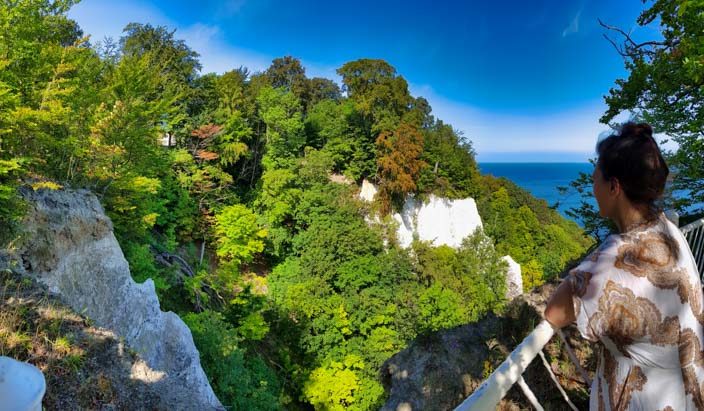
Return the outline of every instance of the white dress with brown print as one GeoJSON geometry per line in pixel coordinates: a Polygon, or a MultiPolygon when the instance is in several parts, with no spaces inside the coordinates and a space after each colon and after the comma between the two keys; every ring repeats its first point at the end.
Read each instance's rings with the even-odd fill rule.
{"type": "Polygon", "coordinates": [[[704,341],[703,328],[704,320],[702,288],[694,260],[685,239],[677,227],[661,215],[656,221],[626,233],[610,235],[601,246],[569,274],[575,276],[575,296],[574,301],[577,326],[583,337],[600,344],[598,367],[591,389],[590,410],[704,410],[704,341]]]}

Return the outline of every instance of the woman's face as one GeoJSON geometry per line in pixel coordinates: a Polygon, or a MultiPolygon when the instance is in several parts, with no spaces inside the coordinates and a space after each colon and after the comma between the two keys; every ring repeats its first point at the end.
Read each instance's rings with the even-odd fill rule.
{"type": "Polygon", "coordinates": [[[593,194],[597,202],[599,209],[599,213],[601,217],[609,218],[612,214],[612,211],[614,207],[615,199],[610,195],[611,191],[611,182],[605,179],[598,165],[596,165],[592,174],[593,190],[593,194]]]}

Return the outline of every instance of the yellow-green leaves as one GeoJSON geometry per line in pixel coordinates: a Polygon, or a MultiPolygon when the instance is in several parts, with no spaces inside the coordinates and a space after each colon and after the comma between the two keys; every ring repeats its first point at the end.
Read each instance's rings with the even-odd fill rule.
{"type": "Polygon", "coordinates": [[[259,227],[257,221],[256,215],[250,210],[243,205],[239,204],[225,207],[216,214],[215,232],[217,244],[217,256],[238,264],[252,261],[255,255],[264,250],[264,240],[267,235],[267,230],[259,227]]]}

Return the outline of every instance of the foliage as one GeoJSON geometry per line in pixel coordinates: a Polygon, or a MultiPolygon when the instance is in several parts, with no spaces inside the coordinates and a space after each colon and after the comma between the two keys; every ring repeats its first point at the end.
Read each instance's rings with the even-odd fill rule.
{"type": "Polygon", "coordinates": [[[280,383],[274,371],[268,367],[261,357],[248,355],[244,349],[240,347],[242,339],[232,327],[219,313],[210,311],[205,311],[197,314],[193,313],[184,316],[184,320],[190,328],[201,358],[201,363],[205,369],[212,387],[223,404],[234,409],[259,410],[273,410],[282,409],[279,402],[280,388],[280,383]]]}
{"type": "Polygon", "coordinates": [[[700,0],[657,0],[637,18],[637,25],[644,27],[655,26],[661,37],[640,43],[632,40],[628,34],[614,28],[624,39],[618,50],[623,58],[628,75],[627,79],[617,79],[616,84],[605,98],[608,108],[600,121],[611,122],[620,112],[631,111],[641,119],[652,124],[656,132],[665,134],[679,145],[669,158],[671,167],[675,171],[674,188],[690,193],[678,199],[674,205],[683,210],[693,205],[704,211],[704,138],[701,133],[704,126],[704,110],[701,104],[704,94],[704,5],[700,0]]]}
{"type": "Polygon", "coordinates": [[[303,125],[300,102],[294,94],[283,89],[277,89],[270,87],[265,87],[260,90],[257,100],[262,120],[266,125],[266,153],[261,162],[266,169],[282,168],[289,166],[300,153],[305,142],[305,136],[303,132],[303,125]]]}
{"type": "Polygon", "coordinates": [[[451,198],[457,198],[476,197],[479,192],[480,181],[478,168],[474,156],[474,151],[469,141],[449,125],[436,121],[432,126],[424,130],[424,147],[421,158],[428,166],[422,169],[417,183],[419,192],[434,192],[444,197],[451,198]]]}
{"type": "Polygon", "coordinates": [[[258,227],[257,222],[257,217],[253,212],[243,205],[239,204],[228,206],[219,211],[215,216],[215,234],[218,246],[216,252],[219,257],[236,264],[251,262],[255,255],[264,249],[264,240],[267,235],[266,230],[258,227]]]}
{"type": "Polygon", "coordinates": [[[351,101],[339,102],[331,100],[323,100],[311,108],[307,114],[305,126],[307,135],[307,144],[313,147],[320,148],[329,153],[334,163],[333,170],[342,173],[356,181],[364,177],[373,175],[376,170],[376,165],[374,157],[374,141],[364,130],[360,115],[351,101]]]}
{"type": "Polygon", "coordinates": [[[392,202],[400,203],[404,199],[406,194],[415,191],[417,187],[416,183],[421,172],[428,165],[420,158],[423,151],[423,137],[417,129],[407,124],[402,124],[393,132],[382,132],[376,140],[377,152],[378,175],[380,179],[378,195],[384,210],[389,210],[392,202]]]}
{"type": "Polygon", "coordinates": [[[5,228],[21,214],[16,188],[26,181],[35,187],[88,188],[97,194],[105,207],[136,281],[154,280],[163,307],[179,312],[191,329],[204,368],[220,400],[231,409],[309,408],[370,410],[382,408],[386,394],[377,373],[382,364],[420,334],[463,324],[504,308],[506,265],[499,256],[510,253],[523,267],[526,288],[553,277],[589,244],[577,227],[512,183],[479,175],[471,142],[434,116],[426,99],[410,95],[407,83],[387,61],[366,59],[348,62],[339,69],[345,95],[331,79],[307,78],[301,61],[289,56],[275,59],[267,70],[252,75],[244,66],[224,73],[201,75],[198,55],[169,28],[133,23],[126,26],[122,39],[92,46],[66,14],[73,1],[18,0],[10,7],[0,7],[0,222],[5,228]],[[386,212],[412,194],[477,199],[487,233],[477,232],[456,249],[415,242],[411,250],[400,249],[385,232],[374,219],[375,207],[357,200],[358,185],[364,178],[378,182],[386,212]]]}
{"type": "Polygon", "coordinates": [[[581,257],[593,243],[574,222],[565,220],[554,210],[548,207],[544,200],[535,200],[526,192],[507,180],[484,176],[482,186],[484,191],[478,202],[478,208],[483,221],[486,234],[495,240],[497,251],[502,255],[509,255],[522,266],[522,272],[524,283],[524,290],[529,290],[531,286],[539,285],[546,281],[556,278],[567,265],[581,257]]]}
{"type": "Polygon", "coordinates": [[[395,69],[385,61],[372,59],[362,59],[346,63],[336,71],[342,77],[343,87],[359,112],[363,114],[365,127],[371,134],[375,135],[383,131],[390,131],[396,129],[407,112],[412,101],[406,80],[397,74],[395,69]]]}
{"type": "Polygon", "coordinates": [[[363,368],[364,364],[357,356],[349,356],[342,362],[333,361],[326,367],[321,367],[313,370],[309,379],[303,389],[304,394],[306,398],[316,409],[331,410],[345,410],[351,408],[354,404],[356,399],[354,393],[359,390],[359,379],[354,370],[363,368]]]}
{"type": "Polygon", "coordinates": [[[22,215],[22,204],[16,193],[18,176],[21,171],[21,162],[15,159],[10,160],[0,160],[0,223],[5,229],[0,232],[0,246],[5,245],[6,242],[10,240],[12,236],[18,228],[17,226],[22,215]]]}

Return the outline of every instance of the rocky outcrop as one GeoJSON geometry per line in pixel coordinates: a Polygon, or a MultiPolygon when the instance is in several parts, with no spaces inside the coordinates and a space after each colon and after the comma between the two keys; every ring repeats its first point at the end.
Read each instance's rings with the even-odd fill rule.
{"type": "Polygon", "coordinates": [[[160,394],[162,406],[167,409],[193,410],[222,409],[201,367],[198,353],[189,329],[177,315],[171,312],[161,312],[152,280],[139,284],[132,280],[127,262],[112,231],[112,225],[94,194],[84,190],[37,191],[27,190],[22,193],[28,201],[29,209],[24,224],[27,238],[14,254],[21,260],[25,273],[43,283],[76,311],[92,319],[96,325],[111,330],[124,339],[130,348],[138,353],[146,365],[132,370],[132,377],[153,386],[160,394]]]}
{"type": "MultiPolygon", "coordinates": [[[[412,196],[408,196],[400,213],[395,213],[391,216],[399,224],[396,233],[400,245],[405,248],[409,247],[414,239],[431,242],[435,246],[445,245],[455,248],[460,246],[463,239],[472,234],[476,230],[482,228],[482,222],[477,209],[475,201],[471,198],[451,200],[431,195],[427,201],[423,202],[412,196]]],[[[361,199],[371,202],[378,192],[377,188],[367,180],[363,180],[359,195],[361,199]]]]}
{"type": "MultiPolygon", "coordinates": [[[[555,289],[555,284],[547,284],[515,299],[503,316],[499,317],[490,314],[478,322],[420,336],[405,349],[392,357],[381,366],[381,377],[389,396],[382,411],[452,410],[477,388],[482,382],[541,320],[547,298],[555,289]]],[[[543,349],[552,369],[579,409],[588,409],[588,388],[570,361],[564,348],[556,337],[543,349]]],[[[539,359],[534,360],[524,373],[523,377],[546,409],[568,409],[552,382],[550,377],[539,359]]],[[[565,331],[570,345],[574,348],[582,366],[588,369],[594,369],[595,356],[589,342],[579,337],[575,329],[568,327],[565,331]]],[[[531,409],[524,396],[514,385],[497,409],[507,410],[531,409]]]]}
{"type": "Polygon", "coordinates": [[[523,292],[523,285],[521,267],[518,263],[514,261],[509,255],[502,257],[502,259],[507,262],[508,268],[506,275],[506,297],[510,300],[522,294],[523,292]]]}
{"type": "Polygon", "coordinates": [[[401,212],[393,215],[394,220],[398,223],[397,236],[399,243],[402,247],[409,247],[415,236],[424,241],[429,241],[436,246],[445,245],[455,248],[460,246],[463,239],[470,235],[477,229],[482,228],[482,223],[475,202],[472,198],[456,200],[449,200],[431,195],[426,203],[411,197],[407,199],[401,212]]]}
{"type": "Polygon", "coordinates": [[[373,201],[378,191],[374,184],[365,179],[364,179],[360,190],[359,197],[364,200],[368,202],[373,201]]]}
{"type": "MultiPolygon", "coordinates": [[[[431,195],[425,203],[411,196],[407,198],[400,213],[395,213],[391,216],[397,224],[396,236],[400,245],[405,248],[409,247],[415,238],[424,241],[429,241],[435,246],[446,245],[457,249],[464,239],[482,227],[482,222],[475,201],[471,198],[451,200],[431,195]]],[[[501,258],[509,264],[506,278],[507,290],[506,297],[510,300],[523,293],[523,285],[520,265],[508,255],[501,258]]],[[[363,180],[359,195],[362,200],[372,202],[377,193],[377,188],[367,180],[363,180]]]]}

